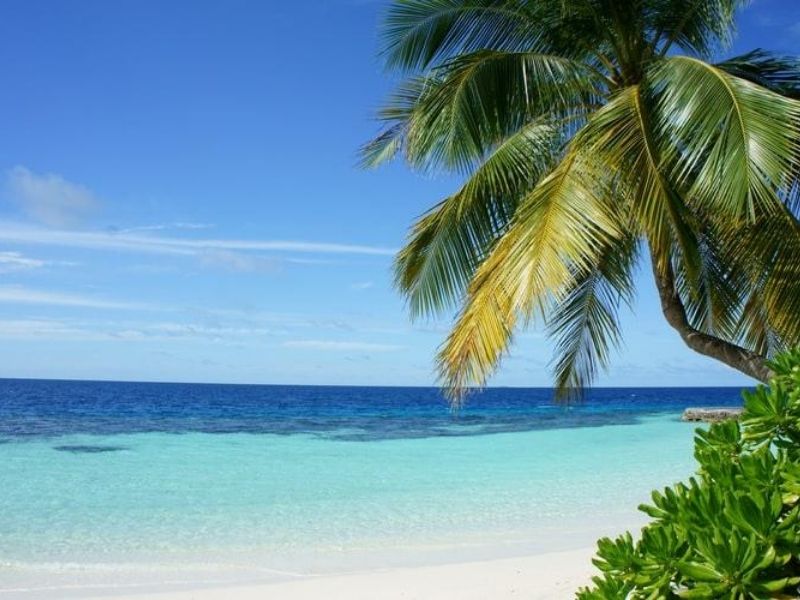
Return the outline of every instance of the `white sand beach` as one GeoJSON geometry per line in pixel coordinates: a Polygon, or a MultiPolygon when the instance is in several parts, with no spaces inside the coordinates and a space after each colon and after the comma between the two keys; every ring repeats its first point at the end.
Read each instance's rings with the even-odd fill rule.
{"type": "Polygon", "coordinates": [[[594,548],[581,549],[505,559],[445,565],[404,568],[361,573],[304,577],[278,583],[126,595],[103,596],[104,600],[254,600],[273,599],[290,600],[335,599],[360,600],[479,600],[490,599],[563,600],[572,598],[576,589],[588,582],[594,570],[590,561],[594,548]]]}

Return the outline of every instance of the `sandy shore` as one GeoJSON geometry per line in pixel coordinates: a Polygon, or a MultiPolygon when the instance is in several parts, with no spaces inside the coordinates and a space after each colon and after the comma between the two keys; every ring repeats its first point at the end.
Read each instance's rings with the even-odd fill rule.
{"type": "Polygon", "coordinates": [[[575,590],[588,582],[593,570],[590,561],[594,549],[587,548],[516,558],[446,565],[405,568],[364,573],[305,577],[286,582],[245,586],[144,594],[105,596],[106,600],[261,600],[265,599],[308,600],[325,598],[355,600],[411,600],[415,599],[448,600],[518,599],[535,600],[567,600],[573,597],[575,590]]]}

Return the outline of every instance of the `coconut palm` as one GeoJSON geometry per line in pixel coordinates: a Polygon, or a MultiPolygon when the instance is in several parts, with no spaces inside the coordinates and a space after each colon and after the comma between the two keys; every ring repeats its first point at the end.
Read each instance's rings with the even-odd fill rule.
{"type": "Polygon", "coordinates": [[[577,391],[607,365],[611,349],[620,341],[618,310],[633,300],[633,273],[639,262],[650,262],[665,318],[690,348],[762,381],[770,375],[765,361],[783,348],[800,343],[800,184],[800,66],[793,60],[758,50],[720,62],[712,62],[730,43],[740,0],[393,0],[383,33],[385,62],[405,79],[379,115],[386,127],[363,150],[363,163],[374,166],[400,154],[414,169],[461,173],[465,183],[416,222],[396,260],[396,282],[417,318],[460,308],[455,324],[437,356],[442,382],[457,401],[468,388],[483,385],[508,349],[516,330],[540,319],[555,340],[554,378],[561,393],[577,391]]]}

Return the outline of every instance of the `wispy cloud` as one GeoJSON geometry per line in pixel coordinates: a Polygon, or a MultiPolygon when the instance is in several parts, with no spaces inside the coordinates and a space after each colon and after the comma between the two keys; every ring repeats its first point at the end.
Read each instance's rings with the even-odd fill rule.
{"type": "Polygon", "coordinates": [[[284,347],[325,351],[342,352],[358,351],[371,352],[389,352],[401,350],[403,346],[395,345],[363,342],[341,341],[315,340],[293,340],[282,343],[284,347]]]}
{"type": "Polygon", "coordinates": [[[0,273],[6,273],[33,270],[51,266],[74,266],[78,263],[67,261],[55,261],[36,258],[26,256],[19,252],[11,251],[0,251],[0,273]]]}
{"type": "Polygon", "coordinates": [[[172,223],[167,223],[143,225],[117,229],[116,232],[121,234],[142,232],[170,230],[170,229],[197,230],[211,229],[215,225],[206,223],[180,222],[176,222],[172,223]]]}
{"type": "Polygon", "coordinates": [[[0,270],[6,271],[36,269],[45,266],[45,261],[23,256],[20,252],[5,251],[0,253],[0,270]]]}
{"type": "MultiPolygon", "coordinates": [[[[276,344],[290,336],[293,329],[307,326],[302,323],[262,322],[255,324],[211,323],[196,319],[185,321],[150,321],[139,318],[127,319],[72,316],[48,317],[33,316],[7,319],[0,319],[0,338],[29,339],[45,339],[79,341],[92,341],[159,342],[197,340],[234,344],[276,344]]],[[[318,340],[291,340],[280,343],[280,347],[313,350],[349,352],[388,352],[403,349],[396,345],[355,342],[345,342],[318,340]]]]}
{"type": "Polygon", "coordinates": [[[386,247],[320,242],[284,240],[261,240],[181,238],[166,236],[133,234],[129,233],[89,231],[78,231],[62,229],[47,229],[6,221],[0,221],[0,240],[15,243],[101,250],[114,250],[135,252],[194,256],[213,250],[252,252],[265,251],[328,254],[353,254],[383,256],[392,256],[396,249],[386,247]]]}
{"type": "MultiPolygon", "coordinates": [[[[211,345],[235,348],[239,351],[246,348],[255,353],[268,352],[291,352],[296,356],[303,356],[310,360],[322,360],[322,354],[335,355],[337,360],[368,360],[381,354],[402,351],[405,347],[398,344],[336,339],[315,338],[321,327],[328,330],[339,327],[308,316],[264,313],[253,319],[238,319],[236,312],[214,317],[193,312],[189,310],[166,306],[164,310],[165,319],[151,320],[151,313],[121,312],[92,310],[85,312],[63,312],[57,316],[45,313],[14,317],[0,318],[0,340],[58,343],[63,342],[103,343],[115,348],[131,344],[147,346],[154,352],[183,352],[187,348],[203,348],[205,352],[211,345]],[[303,332],[312,334],[303,338],[303,332]]],[[[27,289],[24,299],[42,302],[107,308],[109,303],[72,295],[41,292],[35,295],[27,289]]],[[[0,287],[0,302],[9,297],[10,291],[0,287]]],[[[357,330],[347,332],[348,336],[356,335],[357,330]]],[[[119,308],[118,303],[110,303],[115,308],[119,308]]],[[[18,290],[15,298],[23,293],[18,290]]]]}
{"type": "Polygon", "coordinates": [[[5,319],[0,321],[0,338],[27,339],[86,339],[95,335],[87,331],[62,321],[42,319],[5,319]]]}
{"type": "Polygon", "coordinates": [[[180,341],[198,339],[217,342],[226,341],[238,343],[246,339],[262,338],[281,334],[267,328],[251,328],[217,327],[193,323],[184,323],[162,322],[152,323],[85,321],[66,319],[52,319],[32,318],[30,319],[0,319],[0,338],[29,339],[44,339],[78,341],[122,341],[131,342],[160,341],[180,341]]]}
{"type": "Polygon", "coordinates": [[[357,282],[350,285],[351,289],[358,290],[364,290],[372,288],[374,286],[374,282],[370,281],[363,282],[357,282]]]}
{"type": "Polygon", "coordinates": [[[0,286],[0,303],[43,305],[48,305],[68,307],[78,307],[117,310],[153,310],[157,308],[153,305],[110,300],[77,294],[33,289],[22,286],[0,286]]]}
{"type": "Polygon", "coordinates": [[[238,327],[250,328],[257,327],[279,327],[285,330],[307,330],[344,332],[350,334],[359,331],[375,333],[371,328],[374,324],[370,322],[356,321],[347,316],[326,316],[297,313],[287,313],[267,311],[256,309],[202,308],[195,307],[187,309],[188,313],[207,322],[231,324],[238,327]]]}
{"type": "Polygon", "coordinates": [[[160,341],[198,339],[203,339],[211,341],[229,341],[240,342],[246,339],[261,338],[268,336],[283,335],[280,331],[262,327],[253,327],[243,328],[223,326],[212,326],[196,323],[184,323],[162,322],[158,323],[132,324],[122,328],[105,328],[106,333],[110,337],[134,341],[160,341]]]}
{"type": "Polygon", "coordinates": [[[71,226],[78,222],[93,211],[100,204],[93,193],[86,187],[69,181],[56,174],[37,174],[22,166],[16,166],[6,173],[5,195],[28,216],[48,226],[59,227],[71,226]]]}
{"type": "Polygon", "coordinates": [[[281,269],[282,262],[280,259],[224,250],[210,250],[201,254],[201,261],[203,265],[211,267],[217,267],[236,272],[275,272],[281,269]]]}

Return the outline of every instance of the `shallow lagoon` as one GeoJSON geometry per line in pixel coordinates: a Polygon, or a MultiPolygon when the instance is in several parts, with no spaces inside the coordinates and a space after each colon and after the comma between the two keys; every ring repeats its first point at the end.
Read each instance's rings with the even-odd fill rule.
{"type": "Polygon", "coordinates": [[[451,413],[436,390],[421,388],[331,388],[4,381],[0,385],[0,516],[0,591],[66,586],[197,582],[197,573],[216,581],[247,581],[286,577],[295,574],[496,557],[586,546],[599,536],[641,522],[635,505],[648,499],[650,489],[684,478],[693,471],[692,425],[679,422],[680,411],[688,405],[734,405],[740,398],[734,389],[596,390],[582,403],[568,408],[552,405],[550,390],[497,389],[473,396],[460,414],[451,413]]]}

